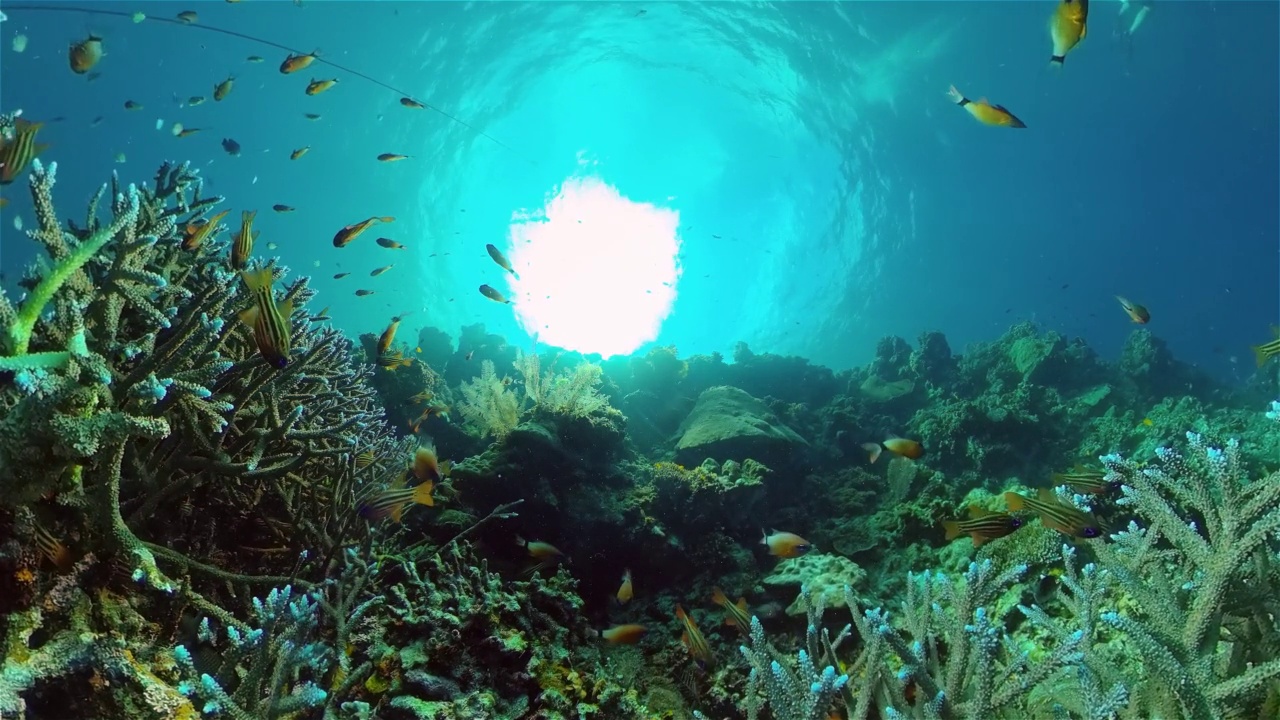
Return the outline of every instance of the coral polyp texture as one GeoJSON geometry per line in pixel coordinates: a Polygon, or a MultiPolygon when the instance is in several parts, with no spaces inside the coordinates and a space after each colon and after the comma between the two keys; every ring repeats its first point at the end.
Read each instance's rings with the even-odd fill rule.
{"type": "Polygon", "coordinates": [[[231,208],[189,164],[167,163],[145,184],[108,183],[71,214],[54,164],[33,160],[28,181],[40,258],[19,282],[26,294],[0,300],[0,717],[434,719],[742,717],[781,720],[1275,717],[1280,704],[1280,472],[1280,421],[1274,380],[1263,372],[1243,388],[1226,387],[1180,363],[1148,329],[1134,330],[1118,363],[1026,322],[957,356],[941,333],[881,340],[868,366],[838,371],[738,346],[731,360],[659,347],[631,357],[593,358],[537,345],[521,350],[475,324],[454,339],[424,318],[398,315],[386,332],[352,341],[311,308],[318,293],[276,257],[249,254],[243,273],[231,267],[236,233],[218,224],[231,208]]]}

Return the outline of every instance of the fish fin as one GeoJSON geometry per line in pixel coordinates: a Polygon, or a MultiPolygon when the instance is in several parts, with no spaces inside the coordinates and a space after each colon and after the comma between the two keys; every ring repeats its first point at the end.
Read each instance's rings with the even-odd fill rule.
{"type": "Polygon", "coordinates": [[[427,480],[419,485],[415,490],[413,497],[414,502],[431,507],[434,507],[434,499],[432,495],[434,484],[433,480],[427,480]]]}
{"type": "Polygon", "coordinates": [[[1024,510],[1027,507],[1025,502],[1026,498],[1017,492],[1010,491],[1004,493],[1004,498],[1010,511],[1016,512],[1024,510]]]}
{"type": "Polygon", "coordinates": [[[520,547],[527,547],[528,541],[518,534],[515,538],[515,544],[520,547]]]}
{"type": "Polygon", "coordinates": [[[260,235],[260,231],[254,230],[251,237],[251,242],[256,242],[258,238],[260,235]]]}
{"type": "Polygon", "coordinates": [[[1051,56],[1050,65],[1053,66],[1062,67],[1064,64],[1065,56],[1053,55],[1055,56],[1051,56]]]}
{"type": "Polygon", "coordinates": [[[682,644],[692,653],[692,649],[691,641],[688,631],[682,633],[681,640],[682,644]]]}
{"type": "Polygon", "coordinates": [[[1064,473],[1053,473],[1051,476],[1051,484],[1055,486],[1067,484],[1064,473]]]}
{"type": "Polygon", "coordinates": [[[399,504],[392,507],[389,513],[394,522],[400,523],[405,506],[403,504],[399,504]]]}
{"type": "Polygon", "coordinates": [[[740,597],[735,605],[745,613],[748,609],[746,601],[744,597],[740,597]]]}
{"type": "Polygon", "coordinates": [[[239,313],[238,317],[244,324],[250,327],[255,327],[259,315],[259,311],[256,305],[255,305],[239,313]]]}
{"type": "Polygon", "coordinates": [[[675,610],[675,614],[678,620],[684,621],[688,618],[681,604],[677,603],[675,610]]]}
{"type": "Polygon", "coordinates": [[[280,305],[278,307],[278,311],[282,319],[288,322],[292,315],[293,311],[293,299],[291,298],[286,300],[280,305]]]}
{"type": "Polygon", "coordinates": [[[1055,492],[1051,489],[1042,487],[1037,491],[1037,499],[1046,503],[1060,503],[1055,492]]]}
{"type": "Polygon", "coordinates": [[[993,513],[989,510],[977,505],[970,505],[967,510],[967,514],[969,518],[974,519],[985,517],[993,513]]]}
{"type": "Polygon", "coordinates": [[[383,223],[390,223],[395,221],[395,216],[381,216],[377,218],[383,223]]]}
{"type": "Polygon", "coordinates": [[[39,155],[47,150],[52,146],[48,143],[41,143],[34,146],[33,152],[33,156],[39,155]]]}
{"type": "Polygon", "coordinates": [[[245,271],[241,273],[242,278],[251,293],[270,288],[274,278],[271,270],[268,266],[254,271],[245,271]]]}
{"type": "Polygon", "coordinates": [[[730,602],[722,589],[717,586],[713,588],[713,593],[712,598],[715,603],[724,605],[723,604],[730,602]]]}
{"type": "Polygon", "coordinates": [[[769,533],[762,527],[762,538],[759,544],[768,546],[768,537],[769,533]]]}
{"type": "Polygon", "coordinates": [[[1262,367],[1267,361],[1269,359],[1264,350],[1264,346],[1260,345],[1254,345],[1252,348],[1254,354],[1257,367],[1262,367]]]}
{"type": "Polygon", "coordinates": [[[989,539],[976,531],[969,533],[975,549],[982,547],[982,545],[989,541],[989,539]]]}
{"type": "Polygon", "coordinates": [[[738,626],[736,620],[731,616],[727,616],[724,621],[724,625],[734,627],[738,626]]]}
{"type": "Polygon", "coordinates": [[[953,540],[958,537],[961,533],[959,526],[959,522],[954,520],[947,520],[942,523],[945,533],[945,539],[949,541],[953,540]]]}

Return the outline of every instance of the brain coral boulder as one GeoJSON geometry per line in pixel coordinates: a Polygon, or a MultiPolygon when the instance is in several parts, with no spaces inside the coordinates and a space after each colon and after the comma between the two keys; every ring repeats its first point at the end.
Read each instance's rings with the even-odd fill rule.
{"type": "Polygon", "coordinates": [[[708,388],[699,396],[693,409],[681,425],[676,449],[678,462],[687,465],[696,465],[706,458],[743,461],[750,457],[773,467],[782,467],[807,446],[807,442],[784,424],[759,400],[742,390],[728,385],[708,388]]]}

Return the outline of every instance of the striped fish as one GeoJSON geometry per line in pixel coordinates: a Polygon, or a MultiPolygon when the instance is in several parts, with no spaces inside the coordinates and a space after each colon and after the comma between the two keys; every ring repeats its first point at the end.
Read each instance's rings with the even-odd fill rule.
{"type": "Polygon", "coordinates": [[[358,454],[355,460],[355,467],[358,469],[363,469],[373,464],[377,458],[372,450],[367,450],[358,454]]]}
{"type": "Polygon", "coordinates": [[[11,140],[0,137],[0,185],[6,185],[14,182],[31,160],[49,147],[45,144],[37,144],[35,140],[36,134],[42,128],[42,123],[32,123],[20,117],[15,123],[14,136],[11,140]]]}
{"type": "Polygon", "coordinates": [[[380,520],[390,516],[395,522],[400,522],[405,507],[414,503],[434,507],[434,499],[432,495],[434,481],[428,480],[414,487],[388,489],[369,498],[360,504],[358,511],[361,517],[371,521],[380,520]]]}
{"type": "Polygon", "coordinates": [[[1261,367],[1272,358],[1280,355],[1280,328],[1273,326],[1273,332],[1277,335],[1276,339],[1264,344],[1252,346],[1257,366],[1261,367]]]}
{"type": "Polygon", "coordinates": [[[736,603],[731,602],[720,587],[713,587],[713,601],[722,606],[726,612],[725,624],[736,627],[745,635],[750,635],[751,620],[745,598],[740,597],[736,603]]]}
{"type": "Polygon", "coordinates": [[[242,273],[242,277],[254,299],[254,305],[239,314],[240,320],[254,330],[255,340],[261,354],[268,363],[277,368],[283,368],[290,362],[290,319],[293,308],[291,299],[277,307],[272,290],[273,276],[271,268],[267,267],[254,271],[242,273]]]}
{"type": "Polygon", "coordinates": [[[1089,539],[1100,537],[1104,533],[1101,525],[1097,519],[1073,506],[1061,501],[1049,488],[1040,488],[1037,498],[1027,497],[1015,492],[1005,492],[1004,497],[1011,511],[1030,510],[1036,512],[1045,526],[1070,536],[1089,539]]]}
{"type": "Polygon", "coordinates": [[[1111,482],[1105,482],[1106,471],[1102,469],[1088,468],[1082,465],[1077,464],[1072,470],[1064,473],[1054,473],[1051,478],[1053,485],[1066,485],[1078,492],[1094,494],[1106,494],[1119,490],[1121,483],[1115,481],[1111,482]]]}
{"type": "Polygon", "coordinates": [[[976,549],[991,540],[1007,536],[1025,524],[1023,520],[1004,513],[993,512],[977,506],[969,506],[967,519],[943,521],[943,526],[946,533],[946,540],[951,541],[964,534],[969,534],[976,549]]]}
{"type": "Polygon", "coordinates": [[[185,227],[182,248],[188,251],[193,251],[199,248],[210,235],[217,233],[221,220],[231,211],[225,210],[202,223],[190,223],[185,227]]]}
{"type": "Polygon", "coordinates": [[[678,603],[675,610],[677,619],[683,627],[682,642],[689,651],[692,657],[701,669],[705,670],[715,664],[715,659],[707,642],[694,621],[678,603]]]}
{"type": "Polygon", "coordinates": [[[242,211],[242,223],[241,230],[234,239],[231,250],[230,262],[233,269],[243,270],[247,265],[254,244],[259,234],[251,229],[256,215],[256,211],[242,211]]]}

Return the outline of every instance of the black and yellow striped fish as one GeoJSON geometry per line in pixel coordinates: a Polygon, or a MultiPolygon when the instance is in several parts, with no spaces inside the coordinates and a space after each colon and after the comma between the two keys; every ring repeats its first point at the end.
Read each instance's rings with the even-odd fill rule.
{"type": "Polygon", "coordinates": [[[720,587],[713,587],[713,601],[722,606],[726,612],[725,624],[735,627],[745,635],[749,636],[751,629],[751,619],[745,599],[740,597],[736,603],[731,601],[720,587]]]}
{"type": "Polygon", "coordinates": [[[1272,329],[1277,337],[1268,343],[1252,346],[1257,366],[1261,367],[1272,358],[1280,355],[1280,327],[1273,326],[1272,329]]]}
{"type": "Polygon", "coordinates": [[[414,503],[434,507],[434,499],[432,495],[435,481],[427,480],[414,487],[388,489],[369,498],[360,504],[358,511],[361,517],[373,521],[390,517],[396,522],[400,522],[402,514],[406,506],[414,503]]]}
{"type": "Polygon", "coordinates": [[[1119,481],[1105,482],[1106,471],[1099,468],[1089,468],[1078,464],[1071,470],[1064,473],[1055,473],[1050,477],[1053,485],[1066,485],[1078,492],[1094,494],[1106,494],[1120,490],[1121,485],[1119,481]]]}
{"type": "Polygon", "coordinates": [[[358,469],[363,469],[373,464],[376,459],[375,453],[369,449],[358,454],[355,460],[355,467],[358,469]]]}
{"type": "Polygon", "coordinates": [[[32,123],[20,117],[15,123],[13,139],[0,138],[0,186],[12,183],[35,157],[49,147],[45,144],[37,144],[35,140],[36,134],[42,128],[42,123],[32,123]]]}
{"type": "Polygon", "coordinates": [[[271,268],[267,267],[258,270],[242,273],[242,277],[254,300],[254,305],[239,314],[240,320],[253,329],[259,352],[268,363],[277,368],[284,368],[291,361],[290,319],[293,309],[291,300],[285,300],[280,306],[276,305],[272,289],[273,275],[271,268]]]}
{"type": "Polygon", "coordinates": [[[995,512],[976,506],[969,506],[967,513],[969,518],[961,520],[949,520],[942,522],[946,535],[946,540],[951,541],[964,534],[969,534],[975,547],[980,547],[988,541],[1009,535],[1025,524],[1023,520],[1005,513],[995,512]]]}
{"type": "Polygon", "coordinates": [[[256,215],[256,211],[242,211],[242,221],[241,230],[234,239],[231,250],[230,261],[233,268],[242,271],[247,265],[254,244],[259,234],[251,229],[256,215]]]}
{"type": "Polygon", "coordinates": [[[699,667],[706,670],[715,664],[715,658],[705,638],[698,628],[694,620],[684,610],[681,605],[677,604],[675,610],[677,619],[681,624],[684,630],[682,637],[682,641],[699,667]]]}
{"type": "Polygon", "coordinates": [[[1015,492],[1007,492],[1003,495],[1010,510],[1016,512],[1026,509],[1036,512],[1045,526],[1071,536],[1089,539],[1101,537],[1104,532],[1100,522],[1089,514],[1060,500],[1053,491],[1047,488],[1040,488],[1037,498],[1027,497],[1015,492]]]}

